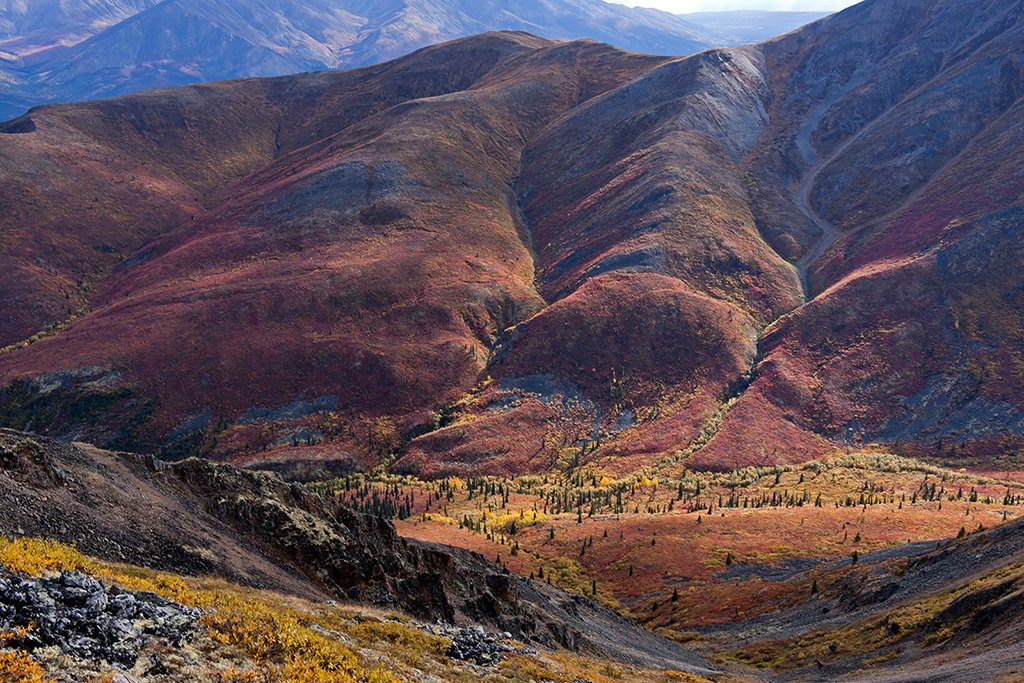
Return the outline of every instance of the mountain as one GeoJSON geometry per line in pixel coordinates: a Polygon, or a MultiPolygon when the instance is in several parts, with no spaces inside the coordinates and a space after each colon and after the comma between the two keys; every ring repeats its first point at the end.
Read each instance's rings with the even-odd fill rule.
{"type": "Polygon", "coordinates": [[[1023,4],[978,0],[870,0],[763,44],[672,58],[637,54],[591,40],[554,41],[523,32],[491,32],[429,47],[386,63],[353,69],[192,85],[74,104],[48,104],[0,125],[0,424],[0,470],[0,666],[85,680],[116,673],[82,651],[72,627],[125,631],[111,651],[136,668],[116,674],[129,680],[527,680],[750,681],[757,678],[872,681],[1018,680],[1024,606],[1024,535],[1021,234],[1023,4]],[[194,620],[191,643],[153,621],[133,623],[111,613],[139,603],[194,620]],[[56,628],[75,653],[44,646],[56,628]]]}
{"type": "Polygon", "coordinates": [[[769,127],[745,163],[753,186],[752,205],[764,235],[785,252],[788,244],[814,299],[764,331],[760,375],[737,405],[736,418],[750,421],[765,406],[786,407],[776,417],[849,441],[881,441],[925,447],[946,457],[967,452],[990,457],[1014,449],[1022,433],[1016,369],[1019,307],[1013,303],[1015,251],[1021,189],[1009,170],[1019,163],[1007,146],[1021,132],[1012,124],[1021,94],[1014,46],[1021,43],[1020,5],[942,3],[931,5],[867,2],[814,25],[817,30],[788,35],[774,44],[779,53],[795,55],[791,69],[777,76],[784,84],[769,127]],[[780,191],[779,179],[793,179],[796,192],[780,191]]]}
{"type": "Polygon", "coordinates": [[[767,43],[676,58],[637,55],[591,41],[556,43],[521,33],[489,34],[432,47],[389,63],[348,71],[214,83],[78,104],[45,106],[4,125],[0,137],[4,254],[0,409],[7,426],[172,454],[197,452],[308,477],[383,466],[422,475],[571,471],[583,465],[621,474],[648,465],[666,473],[802,462],[855,443],[882,442],[905,454],[991,458],[1019,449],[1024,428],[1017,270],[1019,209],[1019,4],[870,0],[767,43]]]}
{"type": "Polygon", "coordinates": [[[156,0],[106,0],[102,2],[79,0],[33,0],[29,1],[5,0],[0,5],[0,53],[25,58],[43,51],[59,47],[68,48],[157,4],[156,0]]]}
{"type": "Polygon", "coordinates": [[[0,33],[0,52],[9,52],[10,59],[0,65],[8,83],[0,117],[9,118],[25,112],[24,104],[98,98],[147,89],[239,77],[268,76],[377,64],[432,44],[493,30],[524,30],[553,39],[595,38],[634,51],[663,54],[690,54],[722,43],[720,35],[669,13],[590,0],[522,0],[512,3],[491,0],[487,2],[406,0],[379,2],[308,0],[301,2],[256,2],[252,0],[174,0],[163,2],[63,5],[59,11],[37,4],[12,6],[1,16],[0,25],[8,27],[6,43],[0,33]],[[47,41],[59,47],[44,51],[38,43],[47,41]]]}

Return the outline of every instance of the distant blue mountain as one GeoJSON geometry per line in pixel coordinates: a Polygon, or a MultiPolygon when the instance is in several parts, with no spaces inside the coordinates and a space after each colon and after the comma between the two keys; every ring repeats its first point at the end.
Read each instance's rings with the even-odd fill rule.
{"type": "Polygon", "coordinates": [[[795,28],[809,16],[798,13],[732,13],[719,19],[716,13],[695,15],[716,25],[712,28],[670,13],[591,0],[169,0],[30,0],[26,4],[0,0],[0,120],[13,118],[34,104],[100,98],[153,88],[240,77],[266,76],[368,65],[400,56],[427,45],[493,30],[522,30],[552,39],[588,37],[628,50],[659,54],[691,54],[711,47],[746,44],[795,28]]]}
{"type": "Polygon", "coordinates": [[[784,34],[829,15],[829,12],[783,12],[738,10],[733,11],[690,13],[679,15],[682,19],[700,25],[729,42],[730,45],[745,45],[760,42],[784,34]]]}

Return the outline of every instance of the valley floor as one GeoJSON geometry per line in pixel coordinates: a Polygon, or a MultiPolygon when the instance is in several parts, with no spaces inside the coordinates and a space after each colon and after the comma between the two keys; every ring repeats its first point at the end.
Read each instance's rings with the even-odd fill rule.
{"type": "MultiPolygon", "coordinates": [[[[773,680],[930,681],[960,680],[965,671],[975,671],[976,680],[1018,680],[1015,658],[1024,639],[1017,626],[995,629],[967,618],[999,597],[982,588],[997,580],[1005,592],[1024,594],[1024,535],[1020,532],[1024,491],[1013,473],[988,471],[984,475],[876,452],[845,454],[800,466],[715,474],[680,471],[675,477],[647,471],[614,482],[598,471],[559,476],[424,482],[394,477],[378,480],[347,478],[315,486],[364,510],[392,516],[400,535],[470,549],[522,576],[535,577],[591,597],[632,616],[654,632],[683,643],[731,670],[750,665],[750,675],[773,680]],[[949,607],[960,595],[975,595],[969,606],[949,607]],[[964,548],[970,543],[981,549],[972,555],[964,548]],[[887,620],[903,624],[890,633],[887,620]]],[[[1017,596],[1011,606],[1024,610],[1024,598],[1017,596]]]]}

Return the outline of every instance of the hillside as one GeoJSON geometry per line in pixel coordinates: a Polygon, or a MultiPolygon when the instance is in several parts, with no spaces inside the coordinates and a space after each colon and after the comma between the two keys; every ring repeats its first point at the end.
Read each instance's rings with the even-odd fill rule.
{"type": "Polygon", "coordinates": [[[795,34],[775,42],[776,54],[796,56],[775,78],[786,84],[775,104],[773,123],[744,164],[759,190],[752,199],[761,230],[778,244],[791,237],[797,244],[794,254],[815,300],[772,325],[762,336],[763,374],[736,408],[737,418],[748,420],[766,404],[783,405],[792,417],[773,417],[848,440],[916,443],[945,458],[966,452],[988,457],[1015,450],[1021,434],[1017,363],[1017,308],[1012,302],[1012,253],[1021,187],[1004,174],[1021,163],[1010,140],[1021,132],[1009,123],[1019,102],[1013,55],[1023,36],[1014,8],[990,2],[982,7],[953,2],[930,4],[866,2],[822,23],[804,38],[822,47],[810,50],[795,34]],[[800,179],[791,198],[777,190],[779,176],[800,179]],[[805,229],[784,233],[785,226],[802,225],[805,229]]]}
{"type": "Polygon", "coordinates": [[[938,544],[938,549],[918,547],[899,552],[882,552],[863,555],[856,569],[830,567],[841,579],[835,582],[833,592],[775,616],[705,630],[706,638],[740,662],[784,671],[788,680],[831,681],[840,676],[855,682],[885,683],[908,680],[908,668],[916,680],[934,681],[959,680],[999,681],[1019,679],[1019,644],[1022,637],[1019,616],[1024,608],[1022,565],[1024,529],[1019,521],[1003,527],[938,544]],[[738,648],[735,644],[739,637],[745,641],[738,648]]]}
{"type": "Polygon", "coordinates": [[[1012,7],[952,0],[935,3],[870,0],[771,42],[677,58],[649,57],[582,40],[559,44],[522,33],[488,34],[436,46],[385,64],[355,70],[184,87],[80,104],[46,106],[4,125],[0,140],[5,244],[1,407],[4,425],[172,455],[197,453],[310,478],[382,467],[422,476],[566,472],[593,466],[614,477],[651,465],[715,470],[804,462],[851,444],[879,442],[905,455],[1013,460],[1024,430],[1015,260],[1019,204],[1016,52],[1023,37],[1012,7]]]}
{"type": "Polygon", "coordinates": [[[0,4],[0,52],[7,56],[24,58],[43,51],[59,47],[68,48],[156,4],[153,0],[110,0],[103,2],[90,2],[86,0],[78,0],[17,2],[9,0],[0,4]]]}

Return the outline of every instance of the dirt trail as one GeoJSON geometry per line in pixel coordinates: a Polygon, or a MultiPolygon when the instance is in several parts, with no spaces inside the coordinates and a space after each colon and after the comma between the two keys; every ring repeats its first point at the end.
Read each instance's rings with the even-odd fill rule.
{"type": "Polygon", "coordinates": [[[797,271],[803,290],[805,302],[813,299],[808,279],[808,270],[839,237],[841,232],[821,217],[809,204],[809,194],[822,169],[838,157],[873,126],[873,121],[843,142],[830,156],[822,160],[817,160],[809,142],[809,138],[821,117],[815,110],[798,132],[797,144],[807,162],[813,164],[794,193],[794,200],[799,210],[822,230],[822,236],[814,247],[797,265],[797,271]],[[808,125],[813,121],[815,125],[808,125]]]}
{"type": "MultiPolygon", "coordinates": [[[[825,220],[809,205],[809,194],[821,171],[876,125],[878,118],[868,123],[859,131],[845,140],[830,156],[818,161],[809,141],[810,136],[822,116],[815,110],[799,129],[796,143],[807,163],[813,164],[794,192],[794,200],[799,210],[822,230],[822,236],[813,248],[796,266],[806,302],[813,299],[808,279],[808,270],[820,257],[840,237],[841,232],[825,220]]],[[[962,150],[931,175],[931,177],[891,211],[887,215],[894,215],[917,200],[931,187],[934,180],[938,178],[957,162],[974,144],[977,136],[970,140],[962,150]]]]}
{"type": "Polygon", "coordinates": [[[829,157],[819,160],[810,144],[810,137],[831,107],[867,80],[867,71],[858,75],[854,75],[840,91],[834,96],[811,111],[798,130],[795,142],[805,161],[810,167],[794,193],[794,200],[800,211],[812,221],[822,232],[822,236],[814,247],[796,266],[806,302],[812,299],[808,278],[808,270],[817,260],[840,236],[841,232],[816,213],[809,204],[809,194],[822,169],[834,160],[865,133],[872,128],[877,119],[871,121],[837,147],[829,157]]]}
{"type": "Polygon", "coordinates": [[[820,171],[827,162],[823,162],[814,166],[801,183],[794,194],[794,199],[799,210],[821,229],[822,235],[813,249],[797,265],[797,273],[802,287],[805,303],[813,298],[808,279],[808,269],[838,238],[840,233],[836,228],[822,218],[810,207],[808,199],[810,191],[820,171]]]}
{"type": "MultiPolygon", "coordinates": [[[[842,233],[814,211],[809,202],[809,194],[821,171],[841,155],[853,144],[874,128],[878,122],[890,112],[916,96],[924,86],[908,94],[897,104],[888,108],[840,144],[827,158],[819,160],[810,144],[810,136],[833,105],[867,80],[866,74],[854,77],[832,98],[812,110],[798,130],[795,142],[805,161],[810,167],[794,193],[794,200],[800,211],[822,230],[822,236],[812,249],[796,266],[806,302],[813,299],[808,278],[809,269],[837,240],[842,233]]],[[[891,217],[917,201],[932,185],[935,180],[939,178],[971,149],[979,135],[975,135],[961,150],[938,169],[920,186],[888,213],[886,217],[891,217]]],[[[1000,118],[1010,115],[1012,107],[1002,114],[1000,118]]]]}

